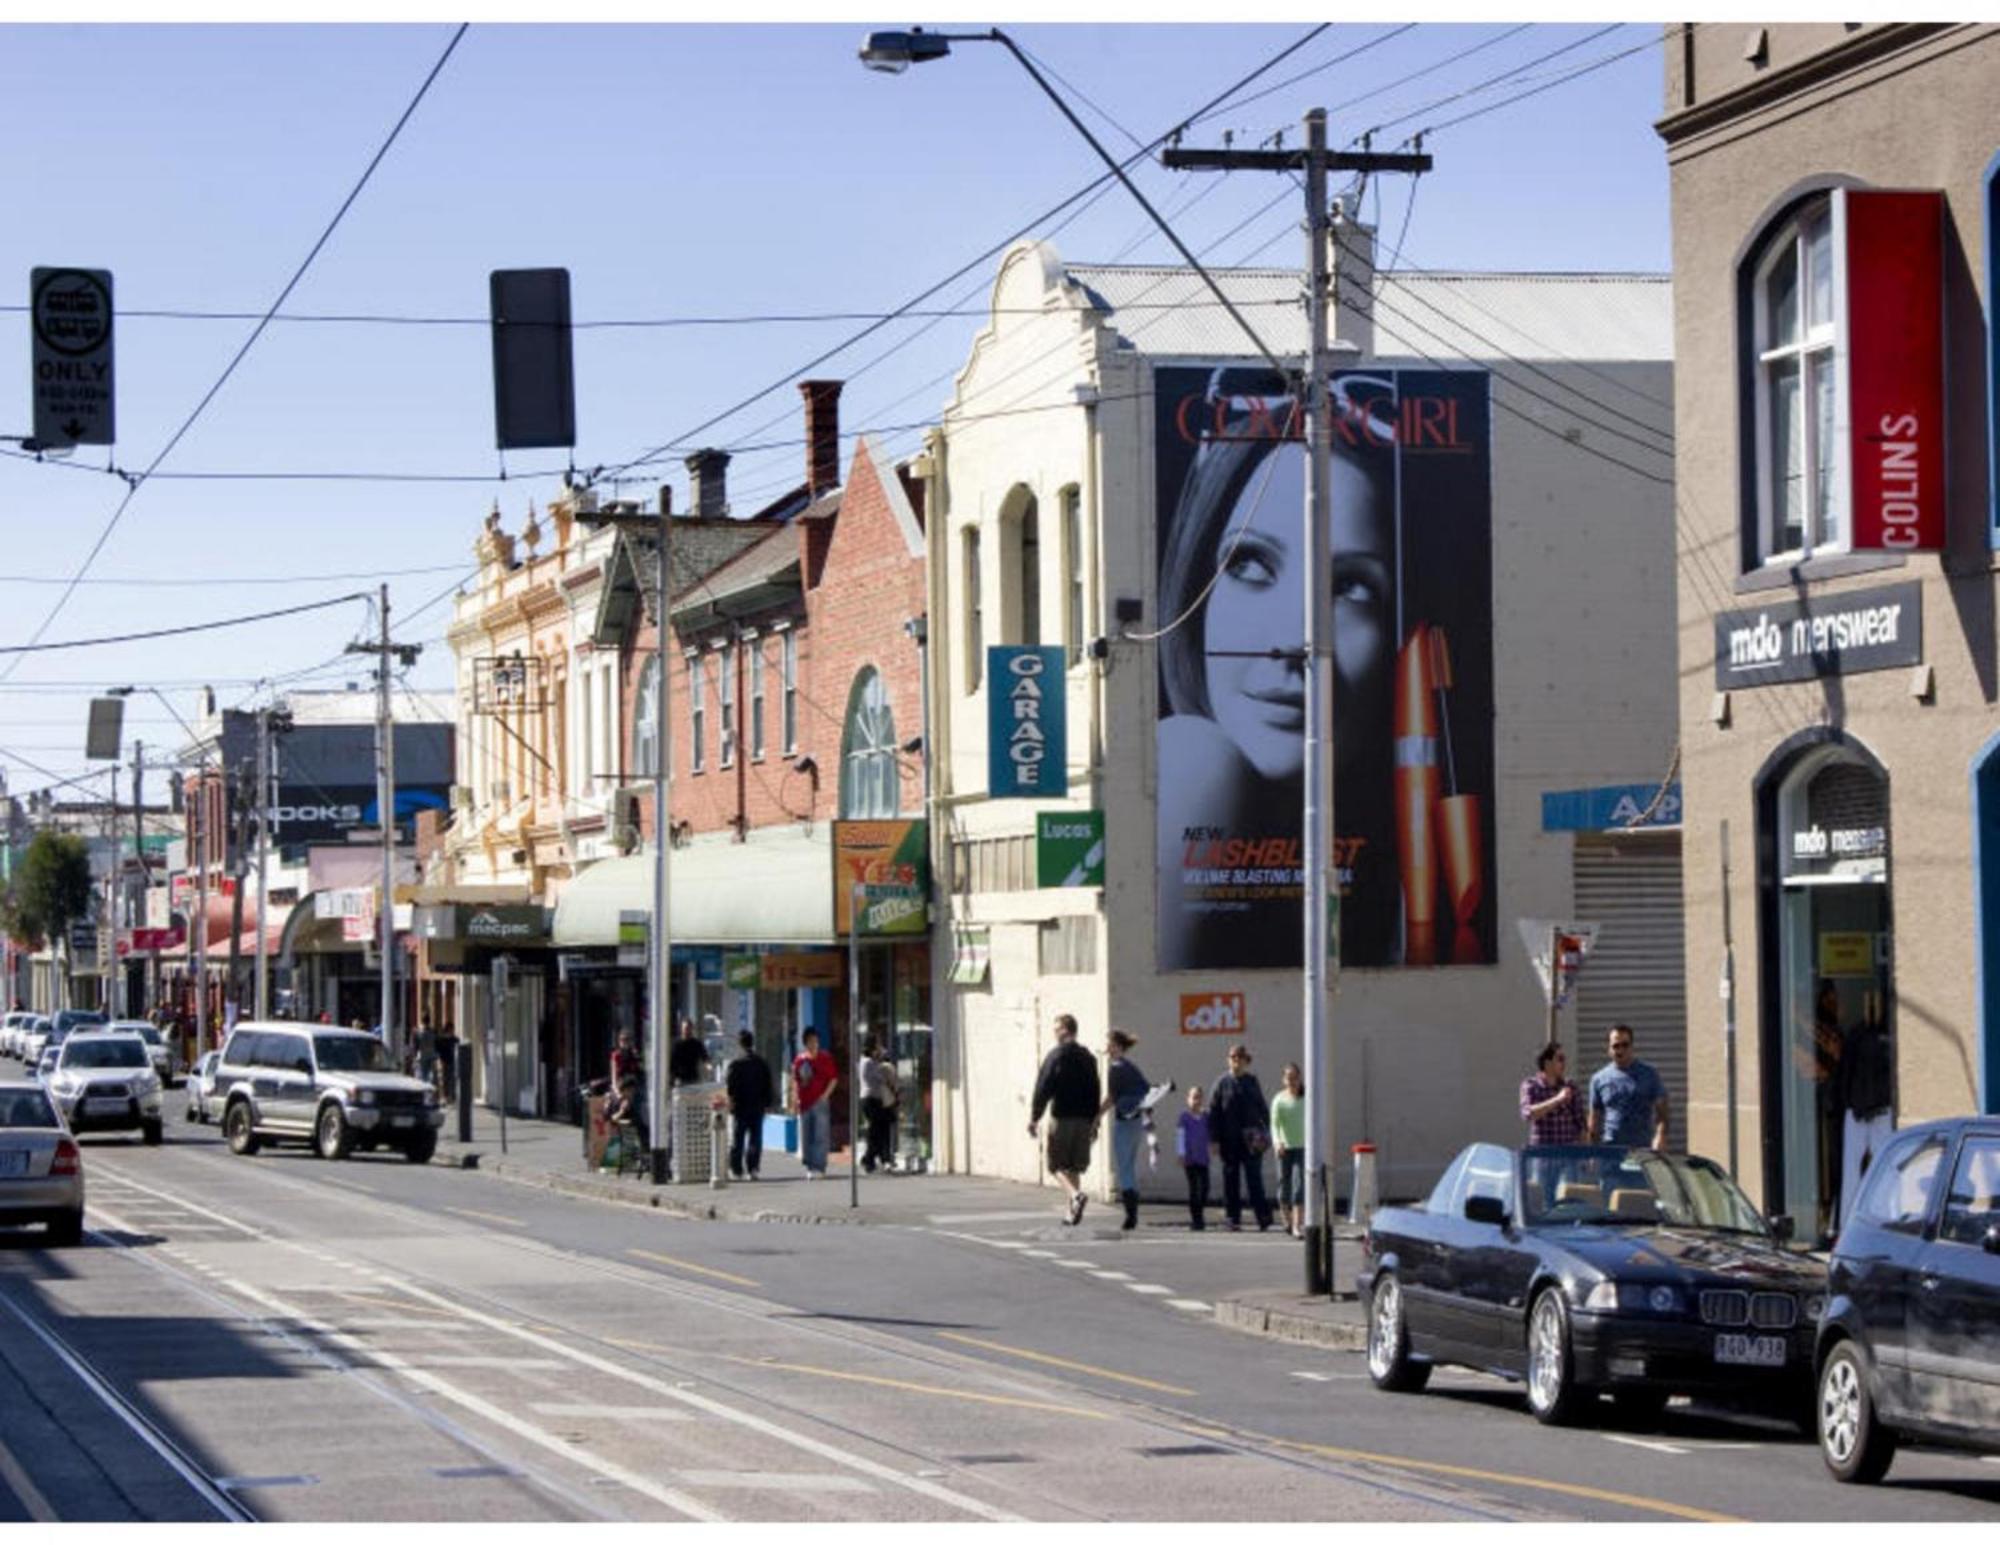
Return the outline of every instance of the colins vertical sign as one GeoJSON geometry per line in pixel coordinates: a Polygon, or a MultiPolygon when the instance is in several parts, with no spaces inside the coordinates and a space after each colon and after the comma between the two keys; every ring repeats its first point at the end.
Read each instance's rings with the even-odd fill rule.
{"type": "Polygon", "coordinates": [[[1857,550],[1938,550],[1946,546],[1943,324],[1942,195],[1936,192],[1847,190],[1845,195],[1850,468],[1852,472],[1852,547],[1857,550]]]}
{"type": "Polygon", "coordinates": [[[1066,700],[1064,652],[1060,646],[989,646],[986,680],[989,703],[989,797],[1061,798],[1067,794],[1066,751],[1066,700]]]}

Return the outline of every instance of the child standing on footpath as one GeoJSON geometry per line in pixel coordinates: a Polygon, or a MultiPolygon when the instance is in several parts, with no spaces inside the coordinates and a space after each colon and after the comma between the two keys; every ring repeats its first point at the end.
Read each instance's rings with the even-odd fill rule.
{"type": "Polygon", "coordinates": [[[1179,1118],[1176,1137],[1176,1152],[1186,1172],[1192,1229],[1198,1231],[1205,1229],[1204,1213],[1209,1194],[1210,1172],[1210,1143],[1203,1091],[1198,1085],[1189,1089],[1186,1109],[1179,1118]]]}

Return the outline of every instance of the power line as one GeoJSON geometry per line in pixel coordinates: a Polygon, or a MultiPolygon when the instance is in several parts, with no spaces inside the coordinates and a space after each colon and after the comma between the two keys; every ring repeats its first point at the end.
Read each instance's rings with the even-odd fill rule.
{"type": "MultiPolygon", "coordinates": [[[[77,581],[82,585],[109,587],[159,588],[175,587],[200,588],[245,585],[276,585],[373,580],[464,571],[462,562],[443,564],[389,570],[280,575],[247,575],[235,574],[207,577],[96,577],[77,581]]],[[[14,574],[0,574],[0,584],[61,585],[71,582],[60,576],[14,574]]]]}
{"type": "MultiPolygon", "coordinates": [[[[1229,110],[1236,111],[1332,68],[1414,29],[1417,23],[1400,24],[1356,47],[1347,50],[1301,72],[1264,88],[1231,104],[1229,110]]],[[[1191,120],[1191,125],[1219,115],[1218,110],[1191,120]]]]}
{"type": "MultiPolygon", "coordinates": [[[[142,473],[128,481],[127,490],[73,577],[80,583],[111,538],[141,488],[196,424],[250,351],[334,233],[379,166],[464,36],[469,24],[461,23],[388,135],[287,283],[212,385],[142,473]]],[[[66,587],[30,637],[28,649],[36,646],[75,592],[74,582],[66,587]]],[[[0,681],[12,674],[13,662],[0,672],[0,681]]],[[[26,650],[17,649],[0,652],[19,654],[26,650]]]]}
{"type": "MultiPolygon", "coordinates": [[[[1587,45],[1621,28],[1624,23],[1613,23],[1559,46],[1468,86],[1377,124],[1368,133],[1373,134],[1383,133],[1396,126],[1520,77],[1523,72],[1587,45]]],[[[1444,124],[1431,126],[1426,133],[1451,126],[1444,124]]]]}
{"type": "Polygon", "coordinates": [[[1659,36],[1654,36],[1632,46],[1604,56],[1532,88],[1426,128],[1422,133],[1435,134],[1559,87],[1632,55],[1659,46],[1663,39],[1659,36]]]}
{"type": "Polygon", "coordinates": [[[93,638],[0,647],[0,654],[19,655],[116,644],[198,633],[270,620],[324,609],[367,598],[366,592],[356,592],[315,602],[258,613],[168,628],[93,638]]]}

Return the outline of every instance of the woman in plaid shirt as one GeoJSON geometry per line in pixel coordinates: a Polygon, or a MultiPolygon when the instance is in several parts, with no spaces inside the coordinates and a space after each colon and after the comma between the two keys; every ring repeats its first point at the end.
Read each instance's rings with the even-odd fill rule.
{"type": "Polygon", "coordinates": [[[1520,1090],[1520,1113],[1529,1126],[1529,1146],[1569,1145],[1583,1142],[1587,1112],[1577,1086],[1566,1078],[1566,1055],[1560,1043],[1551,1041],[1536,1055],[1537,1075],[1523,1081],[1520,1090]]]}

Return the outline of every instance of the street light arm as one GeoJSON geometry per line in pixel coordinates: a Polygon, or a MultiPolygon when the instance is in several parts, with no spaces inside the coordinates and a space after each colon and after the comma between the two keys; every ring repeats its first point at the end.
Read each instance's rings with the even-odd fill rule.
{"type": "Polygon", "coordinates": [[[946,40],[987,41],[1002,43],[1067,120],[1087,142],[1183,258],[1199,276],[1273,369],[1290,376],[1296,369],[1281,362],[1198,259],[1066,101],[1039,72],[1021,48],[1003,31],[996,27],[988,32],[955,39],[943,34],[946,40]]]}

